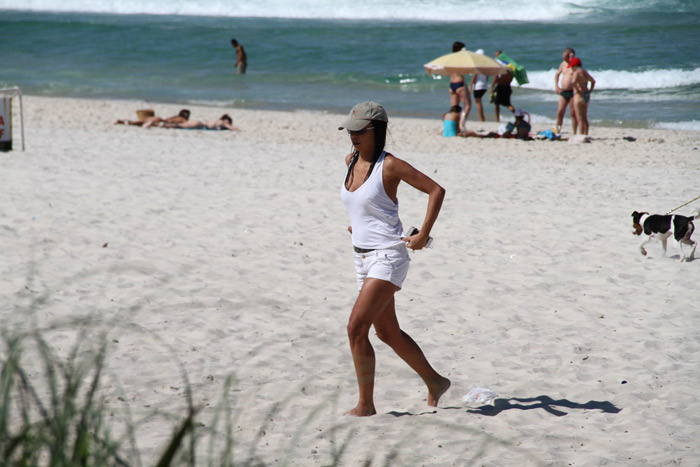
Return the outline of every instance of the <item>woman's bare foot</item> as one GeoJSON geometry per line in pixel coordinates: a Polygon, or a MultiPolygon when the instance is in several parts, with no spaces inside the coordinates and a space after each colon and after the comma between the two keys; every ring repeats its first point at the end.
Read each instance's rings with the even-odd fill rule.
{"type": "Polygon", "coordinates": [[[448,390],[451,385],[451,381],[447,378],[441,377],[442,378],[436,386],[432,388],[429,387],[428,405],[433,407],[437,407],[440,397],[448,390]]]}
{"type": "Polygon", "coordinates": [[[357,417],[371,416],[376,414],[376,410],[375,410],[374,406],[368,407],[362,407],[358,406],[353,409],[344,413],[344,415],[356,416],[357,417]]]}

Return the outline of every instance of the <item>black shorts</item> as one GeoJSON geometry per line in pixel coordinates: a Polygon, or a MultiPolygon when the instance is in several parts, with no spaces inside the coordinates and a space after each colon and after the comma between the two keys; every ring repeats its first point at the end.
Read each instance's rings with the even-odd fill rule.
{"type": "Polygon", "coordinates": [[[497,85],[495,89],[496,96],[495,103],[497,105],[508,107],[511,106],[510,98],[512,90],[510,85],[497,85]]]}
{"type": "Polygon", "coordinates": [[[477,99],[481,98],[486,93],[486,89],[483,89],[479,90],[474,90],[473,93],[474,97],[477,99]]]}

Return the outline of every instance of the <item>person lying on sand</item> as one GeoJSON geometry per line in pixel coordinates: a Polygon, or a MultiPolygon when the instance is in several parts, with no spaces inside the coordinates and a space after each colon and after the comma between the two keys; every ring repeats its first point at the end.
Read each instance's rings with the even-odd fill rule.
{"type": "Polygon", "coordinates": [[[226,113],[216,120],[211,120],[206,122],[198,120],[187,121],[182,123],[174,123],[163,122],[157,126],[164,128],[195,129],[210,130],[225,130],[238,131],[239,129],[233,126],[231,117],[226,113]]]}
{"type": "Polygon", "coordinates": [[[165,119],[157,116],[149,117],[143,121],[139,120],[116,120],[111,124],[121,124],[135,126],[140,126],[143,128],[149,128],[150,126],[157,125],[164,122],[176,124],[179,123],[184,123],[188,121],[191,112],[187,109],[182,109],[177,115],[169,117],[165,119]]]}

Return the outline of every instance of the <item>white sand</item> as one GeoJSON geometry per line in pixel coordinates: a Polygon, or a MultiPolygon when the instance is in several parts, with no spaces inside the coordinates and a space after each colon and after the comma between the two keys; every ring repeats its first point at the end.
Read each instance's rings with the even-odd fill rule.
{"type": "MultiPolygon", "coordinates": [[[[342,447],[341,465],[443,465],[699,465],[700,433],[700,260],[681,264],[672,243],[665,258],[658,242],[649,245],[649,257],[640,255],[629,216],[634,209],[661,214],[700,194],[700,135],[696,132],[591,128],[592,144],[439,137],[440,121],[392,119],[389,150],[431,176],[448,190],[434,233],[434,249],[412,253],[412,268],[396,303],[403,328],[417,340],[435,367],[454,382],[437,410],[425,406],[426,390],[417,376],[373,335],[377,357],[376,403],[379,415],[362,419],[341,416],[356,403],[357,392],[345,328],[356,292],[347,217],[339,197],[349,139],[336,129],[343,116],[191,107],[193,119],[213,119],[228,110],[241,132],[166,130],[109,125],[114,118],[133,118],[135,109],[151,107],[164,117],[178,112],[178,106],[147,103],[38,98],[25,96],[26,152],[0,153],[0,291],[2,328],[58,326],[46,333],[59,354],[74,347],[77,326],[68,320],[92,318],[91,333],[106,331],[110,349],[102,392],[117,430],[128,411],[136,421],[155,409],[174,415],[146,419],[137,429],[143,463],[152,463],[185,411],[185,371],[203,424],[209,426],[228,374],[235,376],[229,390],[237,461],[253,457],[268,465],[285,459],[293,465],[326,466],[342,447]],[[488,386],[500,394],[495,409],[468,409],[460,399],[473,386],[488,386]],[[46,297],[33,311],[26,309],[36,297],[46,297]]],[[[420,225],[427,197],[404,185],[399,192],[403,225],[420,225]]],[[[687,215],[700,208],[698,201],[677,211],[687,215]]],[[[471,129],[493,131],[495,123],[476,124],[471,129]]]]}

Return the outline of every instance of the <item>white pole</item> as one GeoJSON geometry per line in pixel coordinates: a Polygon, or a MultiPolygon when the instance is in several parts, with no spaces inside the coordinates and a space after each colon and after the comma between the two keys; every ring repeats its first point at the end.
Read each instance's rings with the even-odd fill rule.
{"type": "Polygon", "coordinates": [[[16,87],[19,96],[20,112],[21,131],[22,141],[22,151],[25,151],[25,140],[24,129],[23,112],[22,95],[20,87],[16,87]]]}

